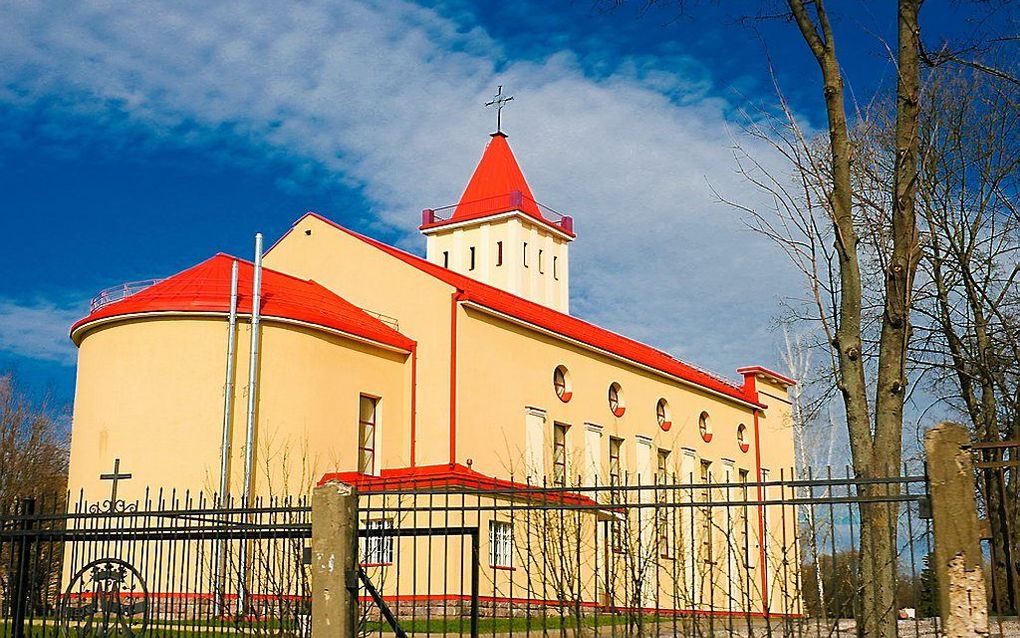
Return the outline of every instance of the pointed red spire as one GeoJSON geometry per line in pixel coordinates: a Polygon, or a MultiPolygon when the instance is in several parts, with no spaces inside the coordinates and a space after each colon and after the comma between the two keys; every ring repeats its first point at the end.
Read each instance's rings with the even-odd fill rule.
{"type": "Polygon", "coordinates": [[[519,211],[571,238],[575,237],[572,219],[538,204],[507,141],[507,136],[501,132],[493,133],[457,206],[423,210],[421,230],[425,231],[450,224],[470,221],[513,211],[519,211]],[[447,210],[454,209],[452,214],[447,217],[447,210]]]}
{"type": "Polygon", "coordinates": [[[544,219],[533,196],[521,169],[503,133],[494,133],[483,154],[450,220],[460,221],[500,212],[519,210],[539,219],[544,219]]]}

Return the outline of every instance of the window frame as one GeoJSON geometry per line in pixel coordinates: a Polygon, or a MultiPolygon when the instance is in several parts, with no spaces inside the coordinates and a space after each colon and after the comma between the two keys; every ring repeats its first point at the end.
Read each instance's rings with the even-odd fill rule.
{"type": "MultiPolygon", "coordinates": [[[[392,565],[394,556],[394,536],[384,534],[379,536],[366,536],[362,541],[360,567],[375,567],[392,565]]],[[[393,520],[388,518],[379,518],[364,520],[365,530],[378,529],[390,530],[394,529],[393,520]]]]}
{"type": "Polygon", "coordinates": [[[363,393],[359,395],[358,410],[358,474],[376,475],[378,443],[379,407],[380,398],[363,393]],[[372,404],[371,420],[364,420],[363,405],[366,400],[372,404]],[[370,447],[366,447],[366,442],[370,442],[370,447]],[[366,436],[366,432],[370,432],[370,437],[366,436]],[[367,464],[366,459],[371,459],[367,464]]]}
{"type": "Polygon", "coordinates": [[[670,430],[672,425],[671,412],[669,408],[668,401],[663,397],[656,402],[656,420],[661,430],[667,432],[670,430]]]}
{"type": "Polygon", "coordinates": [[[609,387],[607,395],[608,403],[611,413],[617,418],[621,417],[625,414],[626,408],[622,393],[622,386],[617,382],[612,382],[609,387]]]}
{"type": "Polygon", "coordinates": [[[512,522],[493,519],[489,521],[489,566],[494,569],[514,570],[513,559],[513,526],[512,522]]]}
{"type": "Polygon", "coordinates": [[[554,422],[553,427],[553,485],[556,487],[567,487],[567,481],[568,463],[567,460],[567,434],[570,428],[568,424],[558,422],[554,422]]]}
{"type": "Polygon", "coordinates": [[[711,417],[707,411],[702,411],[699,416],[699,423],[698,421],[699,432],[704,442],[711,442],[713,435],[711,425],[711,417]]]}

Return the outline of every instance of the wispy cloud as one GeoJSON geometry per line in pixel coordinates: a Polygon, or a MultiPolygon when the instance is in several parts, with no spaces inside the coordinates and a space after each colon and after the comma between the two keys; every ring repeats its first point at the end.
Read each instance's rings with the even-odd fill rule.
{"type": "Polygon", "coordinates": [[[21,302],[0,298],[0,351],[4,351],[25,357],[55,362],[67,366],[74,365],[77,351],[68,337],[68,330],[72,323],[84,315],[80,304],[69,304],[63,305],[45,301],[21,302]]]}
{"type": "MultiPolygon", "coordinates": [[[[571,250],[575,313],[723,370],[751,362],[775,363],[775,341],[767,328],[778,297],[793,289],[792,277],[781,258],[764,240],[745,231],[734,212],[714,202],[707,182],[732,199],[754,203],[760,196],[735,176],[729,149],[737,104],[712,86],[710,73],[693,59],[630,58],[602,63],[598,77],[588,74],[569,49],[541,59],[521,59],[462,15],[448,19],[429,9],[395,0],[312,1],[299,4],[253,3],[9,2],[0,11],[0,100],[19,110],[49,109],[59,137],[144,129],[150,138],[176,144],[250,143],[274,157],[284,156],[361,190],[372,204],[364,217],[405,234],[405,245],[417,246],[415,226],[420,208],[454,203],[478,157],[493,116],[479,107],[498,82],[517,95],[504,120],[538,200],[575,216],[579,238],[571,250]],[[81,118],[94,124],[81,132],[81,118]]],[[[760,147],[756,153],[768,162],[768,151],[760,147]]]]}

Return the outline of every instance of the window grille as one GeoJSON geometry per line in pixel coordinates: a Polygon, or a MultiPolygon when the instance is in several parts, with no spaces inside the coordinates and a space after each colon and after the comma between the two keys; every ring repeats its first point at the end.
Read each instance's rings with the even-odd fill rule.
{"type": "Polygon", "coordinates": [[[512,550],[513,546],[512,531],[512,524],[508,522],[498,521],[490,521],[489,527],[490,561],[490,565],[494,567],[512,567],[512,550]]]}

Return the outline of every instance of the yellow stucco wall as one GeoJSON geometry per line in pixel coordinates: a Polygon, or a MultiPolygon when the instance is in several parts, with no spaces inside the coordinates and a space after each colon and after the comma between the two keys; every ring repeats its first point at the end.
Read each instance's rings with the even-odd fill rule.
{"type": "MultiPolygon", "coordinates": [[[[224,397],[227,333],[227,319],[192,315],[119,321],[89,331],[81,341],[72,430],[69,485],[75,496],[82,489],[90,502],[109,497],[110,483],[97,477],[112,468],[115,458],[121,458],[121,471],[132,473],[132,479],[121,483],[119,495],[129,500],[142,497],[145,486],[212,493],[218,491],[224,397]]],[[[380,395],[380,453],[384,465],[407,465],[409,445],[403,424],[410,418],[405,394],[410,382],[409,356],[305,327],[265,320],[262,324],[254,495],[303,493],[326,472],[356,469],[359,393],[380,395]]],[[[232,434],[231,493],[238,495],[243,477],[250,327],[245,320],[238,325],[232,434]]]]}
{"type": "Polygon", "coordinates": [[[451,296],[455,289],[313,216],[304,216],[267,254],[264,260],[265,266],[303,278],[312,279],[365,310],[382,313],[398,321],[399,332],[418,342],[417,355],[417,464],[422,465],[443,463],[448,460],[449,390],[450,330],[451,296]]]}

